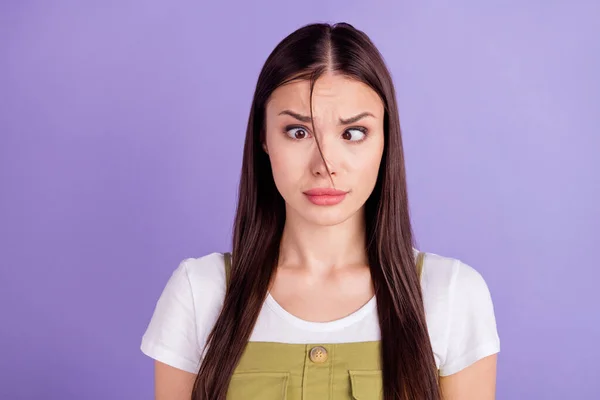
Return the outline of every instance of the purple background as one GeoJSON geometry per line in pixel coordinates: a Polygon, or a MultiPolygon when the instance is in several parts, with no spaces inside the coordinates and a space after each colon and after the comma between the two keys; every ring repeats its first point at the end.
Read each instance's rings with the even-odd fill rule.
{"type": "Polygon", "coordinates": [[[286,2],[267,0],[251,2],[147,1],[58,2],[14,0],[0,4],[0,399],[151,399],[153,388],[152,362],[139,351],[140,341],[160,292],[181,259],[228,249],[247,117],[257,75],[269,52],[284,36],[305,23],[348,21],[368,33],[386,58],[396,83],[405,143],[413,222],[421,249],[462,259],[483,273],[492,293],[502,344],[498,377],[498,399],[598,399],[600,322],[597,257],[600,193],[600,3],[596,1],[409,2],[321,1],[286,2]]]}

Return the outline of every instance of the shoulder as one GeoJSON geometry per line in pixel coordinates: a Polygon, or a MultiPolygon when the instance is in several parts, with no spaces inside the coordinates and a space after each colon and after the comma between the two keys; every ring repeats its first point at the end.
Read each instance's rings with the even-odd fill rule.
{"type": "Polygon", "coordinates": [[[215,252],[203,256],[186,258],[182,260],[172,274],[163,292],[162,297],[167,296],[171,292],[176,292],[180,295],[185,292],[188,296],[184,299],[194,308],[195,316],[201,319],[206,312],[214,313],[213,309],[224,301],[226,280],[224,262],[224,254],[215,252]]]}
{"type": "Polygon", "coordinates": [[[201,257],[184,259],[173,271],[165,285],[156,304],[150,321],[142,339],[141,349],[144,353],[153,358],[164,363],[189,372],[196,372],[208,336],[219,314],[225,295],[225,280],[224,257],[222,253],[212,253],[201,257]]]}
{"type": "Polygon", "coordinates": [[[215,252],[200,257],[192,258],[187,258],[182,261],[177,269],[186,277],[186,282],[189,286],[189,291],[190,295],[188,300],[193,304],[194,317],[198,331],[198,337],[201,344],[205,341],[212,327],[218,316],[223,305],[226,289],[226,280],[224,254],[215,252]]]}
{"type": "Polygon", "coordinates": [[[421,280],[421,284],[424,296],[439,296],[442,292],[449,296],[453,296],[457,290],[471,297],[486,296],[489,294],[487,283],[481,273],[473,267],[458,259],[439,255],[434,253],[425,253],[421,280]]]}
{"type": "Polygon", "coordinates": [[[453,374],[484,357],[498,352],[500,346],[491,294],[485,279],[479,271],[461,260],[432,253],[427,253],[424,260],[421,282],[426,317],[433,350],[442,376],[453,374]]]}
{"type": "Polygon", "coordinates": [[[214,252],[209,254],[194,258],[186,258],[180,263],[178,269],[182,269],[182,274],[185,274],[189,282],[193,289],[199,289],[203,288],[210,289],[211,292],[224,292],[225,288],[225,265],[223,253],[214,252]]]}

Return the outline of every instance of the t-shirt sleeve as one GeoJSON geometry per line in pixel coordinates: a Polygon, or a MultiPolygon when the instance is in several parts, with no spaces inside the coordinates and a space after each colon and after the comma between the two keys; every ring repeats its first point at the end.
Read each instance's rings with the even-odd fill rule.
{"type": "Polygon", "coordinates": [[[497,330],[494,309],[489,289],[481,274],[471,267],[457,260],[449,295],[449,307],[446,356],[444,362],[440,367],[440,376],[446,376],[456,373],[483,358],[500,352],[500,342],[497,330]]]}
{"type": "Polygon", "coordinates": [[[196,322],[192,289],[188,275],[187,260],[183,260],[170,277],[157,302],[151,319],[142,339],[141,348],[143,353],[154,359],[179,369],[196,374],[199,368],[200,348],[197,335],[196,322]]]}

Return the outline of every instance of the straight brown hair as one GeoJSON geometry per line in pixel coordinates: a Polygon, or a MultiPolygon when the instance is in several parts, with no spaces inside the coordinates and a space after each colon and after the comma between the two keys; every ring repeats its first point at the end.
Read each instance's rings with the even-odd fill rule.
{"type": "Polygon", "coordinates": [[[311,99],[315,80],[325,71],[341,74],[366,84],[379,94],[385,108],[383,156],[376,185],[365,205],[366,239],[365,246],[376,296],[381,336],[381,359],[385,400],[440,400],[438,376],[426,324],[422,295],[413,252],[413,235],[410,221],[403,148],[394,85],[383,58],[367,35],[347,23],[333,24],[311,24],[302,27],[283,39],[268,57],[258,78],[247,126],[233,237],[231,275],[221,312],[207,340],[206,352],[194,385],[192,400],[225,400],[230,380],[246,346],[268,291],[268,286],[278,263],[279,250],[285,219],[285,204],[275,185],[269,159],[262,147],[265,137],[265,108],[270,96],[277,87],[296,79],[311,80],[311,99]]]}

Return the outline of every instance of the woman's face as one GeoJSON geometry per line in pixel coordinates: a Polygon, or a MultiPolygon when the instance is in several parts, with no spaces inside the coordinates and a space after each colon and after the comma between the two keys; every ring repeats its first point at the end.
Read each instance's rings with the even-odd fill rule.
{"type": "Polygon", "coordinates": [[[320,225],[334,225],[343,222],[361,210],[375,186],[384,146],[384,106],[377,93],[364,83],[336,74],[326,73],[316,81],[313,93],[313,113],[315,133],[312,129],[310,118],[310,81],[300,80],[281,86],[274,91],[266,105],[266,141],[263,146],[270,158],[275,183],[286,204],[286,214],[295,213],[309,222],[320,225]],[[314,139],[316,134],[329,170],[329,174],[314,139]],[[337,193],[323,193],[318,190],[336,188],[337,193]]]}

